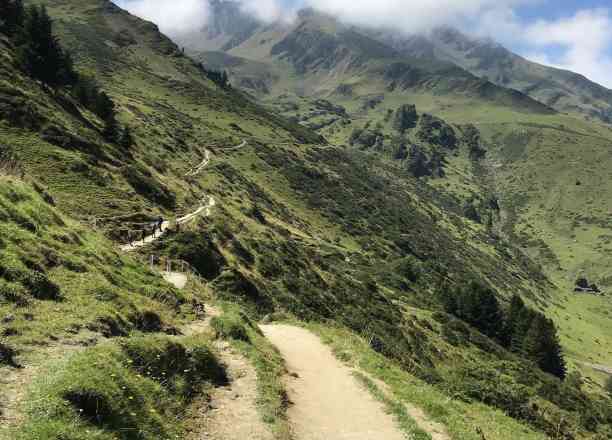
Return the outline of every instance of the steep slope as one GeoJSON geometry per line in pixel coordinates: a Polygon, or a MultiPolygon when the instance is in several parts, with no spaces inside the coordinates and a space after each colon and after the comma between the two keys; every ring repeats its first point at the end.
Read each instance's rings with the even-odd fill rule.
{"type": "Polygon", "coordinates": [[[561,112],[583,115],[589,119],[608,123],[612,123],[612,91],[576,73],[538,64],[517,55],[491,40],[472,38],[452,28],[440,28],[425,36],[404,37],[398,33],[377,33],[376,37],[386,42],[399,51],[407,55],[421,57],[431,57],[458,65],[477,76],[485,78],[501,86],[517,90],[561,112]]]}
{"type": "MultiPolygon", "coordinates": [[[[305,10],[296,24],[255,27],[251,20],[248,32],[240,33],[240,22],[225,21],[215,29],[216,35],[241,35],[226,47],[204,36],[199,41],[203,47],[216,52],[200,52],[199,57],[229,71],[235,85],[245,88],[277,111],[319,132],[333,143],[346,145],[381,156],[391,168],[399,168],[420,177],[421,185],[435,190],[437,200],[451,200],[457,214],[481,223],[493,233],[522,248],[554,283],[546,312],[561,328],[560,337],[573,364],[585,375],[601,382],[606,377],[587,364],[612,365],[612,353],[602,347],[612,344],[611,304],[607,297],[574,294],[576,279],[585,278],[607,292],[610,288],[611,252],[608,227],[612,187],[606,181],[611,163],[609,149],[612,133],[608,127],[585,121],[581,115],[554,114],[520,95],[497,92],[484,81],[474,83],[461,69],[435,61],[436,49],[431,40],[414,40],[412,59],[401,56],[402,48],[358,29],[339,26],[333,18],[305,10]],[[399,114],[409,114],[411,105],[416,105],[415,123],[397,124],[399,114]],[[492,93],[481,93],[483,87],[492,93]]],[[[218,7],[226,7],[232,2],[220,2],[218,7]]]]}
{"type": "Polygon", "coordinates": [[[336,94],[366,95],[378,89],[402,95],[417,91],[434,94],[455,94],[500,105],[512,106],[527,111],[550,113],[551,109],[521,94],[481,80],[454,64],[430,59],[424,60],[405,55],[388,45],[370,37],[358,29],[347,26],[330,16],[308,9],[300,11],[295,23],[258,24],[247,19],[237,4],[230,2],[213,2],[212,24],[200,34],[200,39],[193,35],[184,41],[186,47],[206,62],[210,56],[217,65],[229,69],[236,78],[236,84],[243,86],[265,84],[265,87],[252,87],[256,93],[264,91],[276,96],[288,92],[299,95],[326,97],[336,94]],[[232,56],[223,57],[211,51],[224,52],[232,56]]]}
{"type": "MultiPolygon", "coordinates": [[[[119,122],[134,132],[133,146],[105,140],[103,122],[76,102],[68,88],[44,86],[21,73],[11,43],[3,39],[1,140],[27,178],[43,181],[62,215],[95,221],[73,227],[102,241],[110,253],[133,232],[141,232],[159,214],[171,219],[198,208],[207,195],[217,202],[211,214],[179,228],[172,227],[163,237],[140,249],[140,258],[185,259],[205,281],[179,311],[168,312],[169,321],[191,318],[202,308],[199,299],[208,292],[243,309],[232,318],[217,320],[217,333],[240,340],[248,351],[261,339],[253,319],[311,321],[352,334],[419,384],[462,404],[453,404],[452,418],[469,420],[458,439],[482,439],[472,422],[494,440],[507,440],[519,425],[532,439],[559,431],[587,439],[594,431],[606,436],[612,417],[596,380],[586,386],[552,376],[496,339],[443,312],[443,295],[472,289],[505,310],[513,294],[520,294],[533,309],[554,311],[564,306],[553,283],[525,253],[473,214],[494,214],[498,209],[479,184],[479,166],[475,131],[466,127],[467,109],[475,116],[487,112],[495,130],[501,117],[543,122],[559,116],[528,98],[485,83],[465,73],[446,79],[439,64],[419,66],[419,87],[397,88],[378,105],[362,110],[360,100],[347,96],[345,111],[329,101],[318,102],[329,111],[353,116],[327,132],[332,140],[346,141],[354,125],[374,125],[409,96],[417,102],[418,130],[410,131],[411,108],[402,108],[397,126],[388,121],[380,150],[329,144],[313,131],[269,112],[194,63],[153,27],[102,0],[47,2],[63,42],[74,54],[79,71],[89,71],[116,102],[119,122]],[[416,178],[408,157],[391,158],[392,130],[401,130],[446,179],[416,178]],[[474,194],[479,198],[469,210],[463,204],[474,194]],[[445,121],[422,112],[426,108],[444,116],[445,121]],[[203,163],[208,165],[198,174],[189,172],[203,163]],[[500,383],[497,371],[505,371],[500,383]]],[[[132,431],[120,431],[125,419],[147,439],[181,435],[173,423],[192,397],[193,375],[203,371],[202,384],[215,385],[216,365],[204,341],[181,340],[182,349],[167,338],[100,347],[74,359],[42,394],[36,394],[24,438],[87,437],[87,429],[95,429],[96,438],[130,438],[132,431]],[[78,393],[77,405],[62,410],[75,387],[85,386],[90,375],[106,392],[78,393]],[[45,410],[45,393],[52,393],[52,411],[45,410]],[[161,376],[173,364],[171,385],[161,376]],[[176,353],[187,365],[170,363],[176,353]],[[101,359],[113,361],[98,368],[101,359]]],[[[321,47],[310,57],[290,50],[312,32],[318,42],[322,33],[341,57],[327,60],[332,71],[344,72],[384,68],[383,57],[370,64],[369,55],[380,51],[379,43],[344,30],[337,35],[322,21],[283,38],[277,68],[285,63],[326,76],[321,47]]],[[[263,382],[264,421],[282,417],[284,397],[281,387],[263,382]]],[[[44,353],[34,345],[8,332],[5,345],[44,353]]],[[[259,355],[254,367],[280,372],[270,351],[259,355]]],[[[131,259],[119,256],[98,270],[124,271],[131,259]]],[[[160,302],[163,308],[181,299],[181,293],[172,289],[160,302]]],[[[85,323],[96,311],[70,302],[85,323]]],[[[21,313],[17,305],[8,304],[8,313],[21,313]]],[[[589,124],[570,128],[586,132],[589,124]]],[[[334,94],[338,79],[328,82],[334,94]]],[[[260,380],[271,379],[268,370],[260,380]]]]}
{"type": "Polygon", "coordinates": [[[80,215],[116,213],[130,214],[158,209],[190,211],[202,195],[196,194],[185,200],[185,186],[178,190],[185,172],[200,161],[206,146],[239,144],[243,139],[318,140],[316,136],[265,111],[236,91],[223,89],[209,80],[200,66],[182,54],[176,45],[159,33],[155,26],[132,17],[109,2],[93,1],[78,2],[61,1],[48,4],[50,13],[56,17],[56,28],[72,51],[81,72],[94,74],[99,84],[115,101],[121,123],[131,129],[136,142],[129,150],[106,142],[102,135],[103,122],[65,95],[38,87],[20,73],[5,46],[2,77],[3,117],[16,123],[16,129],[3,124],[3,137],[8,146],[17,150],[28,172],[44,176],[44,183],[56,191],[59,204],[80,215]],[[66,168],[70,169],[71,185],[67,185],[66,168]],[[19,106],[27,101],[25,109],[19,106]]]}

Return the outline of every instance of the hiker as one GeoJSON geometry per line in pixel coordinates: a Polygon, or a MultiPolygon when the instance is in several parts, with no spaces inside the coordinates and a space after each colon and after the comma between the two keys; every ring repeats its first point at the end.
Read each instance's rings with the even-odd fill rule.
{"type": "Polygon", "coordinates": [[[142,230],[142,240],[143,244],[145,243],[146,235],[147,231],[146,233],[146,226],[143,225],[142,230]]]}
{"type": "Polygon", "coordinates": [[[163,233],[163,226],[164,220],[162,216],[158,217],[157,226],[159,230],[160,234],[163,233]]]}

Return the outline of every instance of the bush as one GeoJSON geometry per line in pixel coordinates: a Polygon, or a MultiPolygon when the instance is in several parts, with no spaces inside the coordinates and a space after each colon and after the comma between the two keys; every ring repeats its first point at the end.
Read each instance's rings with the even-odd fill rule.
{"type": "Polygon", "coordinates": [[[23,286],[17,283],[8,282],[0,278],[0,302],[7,302],[15,304],[21,306],[27,305],[28,301],[27,296],[28,292],[23,286]]]}
{"type": "Polygon", "coordinates": [[[612,376],[607,378],[604,388],[605,390],[610,396],[612,399],[612,376]]]}
{"type": "Polygon", "coordinates": [[[15,360],[16,352],[10,347],[4,344],[0,343],[0,365],[7,365],[13,367],[19,367],[15,360]]]}
{"type": "Polygon", "coordinates": [[[196,269],[201,276],[210,281],[218,277],[226,264],[226,260],[218,250],[215,244],[206,233],[198,233],[187,231],[176,235],[172,243],[167,249],[167,253],[175,258],[181,259],[187,262],[196,269]]]}
{"type": "Polygon", "coordinates": [[[10,255],[5,255],[0,261],[0,276],[6,280],[0,287],[0,295],[7,295],[7,300],[14,299],[14,302],[19,302],[21,297],[23,301],[24,287],[26,292],[36,299],[47,300],[58,300],[62,297],[59,286],[50,280],[46,274],[40,271],[28,269],[20,260],[15,257],[10,255]]]}
{"type": "Polygon", "coordinates": [[[215,332],[217,338],[229,338],[246,342],[250,341],[247,328],[240,315],[231,313],[233,314],[225,314],[220,317],[214,317],[211,321],[211,325],[215,332]]]}
{"type": "Polygon", "coordinates": [[[511,376],[504,373],[505,365],[501,363],[497,365],[481,364],[477,365],[471,364],[458,367],[453,372],[447,383],[450,390],[453,394],[467,401],[476,400],[503,410],[513,418],[526,418],[529,411],[529,402],[534,393],[532,389],[519,383],[511,376]]]}
{"type": "Polygon", "coordinates": [[[174,209],[176,206],[176,196],[164,185],[153,177],[152,174],[143,167],[137,167],[129,165],[123,168],[122,173],[129,184],[133,187],[136,192],[152,202],[159,204],[168,209],[174,209]]]}
{"type": "Polygon", "coordinates": [[[60,290],[59,286],[50,280],[45,273],[35,271],[29,271],[20,281],[30,292],[30,293],[34,298],[44,300],[60,300],[60,290]]]}

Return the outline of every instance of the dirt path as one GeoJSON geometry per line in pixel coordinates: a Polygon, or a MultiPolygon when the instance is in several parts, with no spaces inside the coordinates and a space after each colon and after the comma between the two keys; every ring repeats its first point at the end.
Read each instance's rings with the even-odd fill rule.
{"type": "Polygon", "coordinates": [[[263,332],[279,350],[285,359],[289,371],[297,376],[289,381],[287,389],[291,403],[288,413],[297,440],[402,440],[407,437],[400,432],[392,416],[386,413],[381,403],[375,400],[357,381],[352,374],[352,370],[340,363],[333,355],[330,349],[321,342],[315,335],[301,328],[283,325],[262,326],[263,332]]]}
{"type": "MultiPolygon", "coordinates": [[[[211,160],[211,154],[209,150],[205,150],[205,157],[202,162],[185,174],[186,177],[193,177],[198,175],[202,170],[208,166],[211,160]]],[[[219,149],[222,151],[231,151],[241,149],[248,145],[246,140],[240,144],[232,147],[224,148],[219,149]]]]}
{"type": "Polygon", "coordinates": [[[196,176],[197,175],[209,164],[211,159],[210,152],[211,151],[205,150],[205,157],[203,161],[197,166],[188,172],[185,176],[190,177],[196,176]]]}
{"type": "Polygon", "coordinates": [[[255,370],[245,358],[231,349],[227,343],[221,341],[218,346],[220,358],[226,368],[230,382],[228,386],[216,388],[213,393],[209,402],[204,403],[198,411],[195,424],[192,428],[192,432],[188,439],[193,440],[273,440],[274,436],[262,420],[257,408],[257,378],[255,370]]]}
{"type": "MultiPolygon", "coordinates": [[[[146,237],[144,240],[136,241],[134,243],[121,246],[121,251],[126,252],[130,252],[145,246],[162,238],[170,227],[170,222],[167,221],[162,223],[161,231],[146,237]]],[[[201,215],[210,216],[213,208],[216,206],[216,201],[212,196],[208,196],[208,200],[207,204],[200,206],[196,211],[178,219],[177,222],[180,225],[184,224],[201,215]]]]}
{"type": "Polygon", "coordinates": [[[178,272],[162,272],[162,275],[165,280],[179,289],[184,289],[188,281],[188,278],[186,274],[178,272]]]}
{"type": "MultiPolygon", "coordinates": [[[[253,440],[274,440],[274,436],[262,420],[257,408],[257,378],[255,370],[243,356],[232,350],[228,343],[223,341],[216,341],[218,356],[225,367],[230,380],[227,386],[213,389],[210,401],[203,402],[194,415],[190,430],[189,440],[234,440],[238,439],[253,440]]],[[[188,324],[180,330],[187,336],[211,331],[210,322],[213,316],[221,316],[221,311],[213,306],[206,305],[206,320],[188,324]]]]}
{"type": "Polygon", "coordinates": [[[598,364],[586,363],[581,363],[584,365],[600,372],[606,373],[610,375],[612,375],[612,367],[598,364]]]}

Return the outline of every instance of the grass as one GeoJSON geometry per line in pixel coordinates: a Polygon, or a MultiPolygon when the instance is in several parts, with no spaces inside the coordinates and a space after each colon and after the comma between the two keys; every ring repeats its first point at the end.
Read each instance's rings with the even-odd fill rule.
{"type": "Polygon", "coordinates": [[[211,325],[215,331],[217,336],[227,339],[235,349],[248,359],[255,369],[257,377],[257,405],[263,421],[269,426],[277,440],[291,440],[290,430],[286,414],[287,406],[287,398],[282,380],[285,373],[284,363],[278,352],[262,334],[254,322],[241,312],[237,306],[225,303],[223,316],[213,319],[211,325]]]}
{"type": "Polygon", "coordinates": [[[375,398],[383,403],[389,412],[393,414],[398,423],[401,430],[404,431],[408,438],[416,440],[431,440],[431,435],[425,431],[419,428],[417,423],[407,412],[404,404],[388,396],[369,378],[365,375],[359,372],[355,372],[354,375],[366,388],[375,398]]]}
{"type": "Polygon", "coordinates": [[[369,375],[384,382],[393,393],[393,400],[421,408],[431,419],[444,425],[453,439],[470,440],[482,440],[476,428],[481,429],[487,439],[495,440],[528,439],[543,439],[547,438],[544,434],[538,433],[500,412],[480,403],[467,403],[453,398],[441,392],[435,387],[417,379],[384,357],[372,350],[364,340],[341,328],[309,323],[308,328],[321,337],[322,341],[330,346],[336,356],[350,366],[359,368],[369,375]]]}
{"type": "Polygon", "coordinates": [[[144,336],[119,341],[98,346],[66,358],[54,365],[47,367],[45,373],[32,384],[26,406],[26,420],[22,427],[15,432],[9,434],[11,439],[91,439],[102,440],[135,439],[168,440],[182,437],[183,428],[181,424],[184,409],[195,396],[208,392],[209,387],[225,382],[225,373],[208,347],[208,340],[199,337],[175,339],[157,336],[144,336]]]}
{"type": "MultiPolygon", "coordinates": [[[[224,257],[219,280],[209,285],[220,296],[237,302],[258,317],[277,309],[291,312],[301,318],[345,325],[362,334],[373,330],[381,340],[379,349],[408,370],[415,358],[425,363],[434,349],[420,357],[411,352],[415,339],[403,308],[436,309],[434,292],[444,280],[457,284],[473,276],[494,286],[503,298],[518,291],[556,318],[571,357],[609,361],[600,348],[610,344],[605,300],[562,299],[576,273],[583,270],[606,286],[609,251],[605,236],[607,148],[610,130],[562,115],[542,115],[464,95],[415,91],[386,93],[382,104],[370,111],[361,111],[362,97],[381,93],[380,83],[363,77],[353,77],[355,97],[339,101],[351,114],[352,124],[337,124],[324,130],[332,141],[343,145],[354,126],[383,122],[387,111],[406,103],[416,103],[418,112],[430,112],[454,124],[475,123],[482,133],[495,174],[492,187],[502,200],[503,221],[495,227],[515,234],[498,239],[462,215],[462,204],[476,195],[484,200],[490,180],[477,172],[463,149],[449,160],[447,178],[434,181],[415,180],[386,156],[375,152],[302,144],[319,141],[315,135],[277,118],[238,94],[220,90],[203,77],[196,66],[154,28],[122,12],[110,12],[100,0],[47,2],[63,43],[74,52],[78,68],[93,73],[118,104],[120,122],[131,127],[137,144],[128,152],[107,143],[99,135],[100,120],[80,109],[80,115],[65,111],[56,95],[24,77],[7,61],[0,71],[0,99],[16,96],[31,104],[33,126],[20,127],[0,121],[0,138],[18,157],[28,175],[40,181],[55,200],[55,208],[24,183],[1,183],[16,194],[1,193],[10,216],[0,222],[2,251],[13,276],[0,285],[4,296],[27,301],[28,310],[16,303],[0,303],[0,314],[12,317],[1,342],[24,354],[41,355],[37,345],[69,340],[90,331],[114,337],[138,331],[144,316],[156,315],[162,323],[156,330],[170,330],[193,312],[191,304],[203,299],[200,291],[177,292],[135,260],[117,253],[111,241],[74,220],[128,214],[143,222],[161,213],[168,218],[191,210],[207,192],[219,201],[213,216],[188,227],[192,233],[210,236],[210,247],[224,257]],[[215,152],[211,166],[195,179],[185,179],[185,171],[201,160],[204,147],[215,152]],[[48,127],[87,141],[56,145],[43,139],[48,127]],[[407,258],[413,259],[421,277],[405,276],[396,269],[407,258]],[[56,299],[36,297],[43,285],[60,289],[56,299]],[[250,147],[240,152],[223,152],[220,147],[237,144],[248,138],[250,147]],[[588,161],[593,172],[574,172],[582,159],[588,161]],[[134,37],[127,47],[116,43],[118,34],[134,37]],[[159,190],[152,194],[139,187],[142,182],[159,190]],[[603,194],[600,207],[592,194],[603,194]],[[129,169],[139,171],[131,183],[129,169]],[[158,204],[160,193],[167,207],[158,204]]],[[[494,438],[505,439],[513,429],[531,439],[539,436],[487,406],[453,400],[446,406],[448,396],[384,360],[395,394],[418,403],[453,429],[457,438],[475,438],[474,424],[494,438]]],[[[256,366],[260,380],[261,410],[282,438],[284,430],[280,359],[242,317],[216,323],[220,334],[239,337],[236,343],[256,366]]],[[[127,224],[103,221],[99,232],[117,238],[112,232],[127,224]]],[[[474,353],[462,346],[451,350],[454,359],[468,358],[474,353]]],[[[321,83],[332,91],[343,78],[339,74],[321,83]]],[[[280,80],[288,88],[298,76],[293,72],[280,80]]],[[[299,99],[298,112],[309,112],[310,101],[299,99]]],[[[310,90],[320,76],[304,86],[310,90]]],[[[0,56],[11,52],[3,44],[0,56]]],[[[388,123],[382,133],[393,134],[388,123]]]]}

